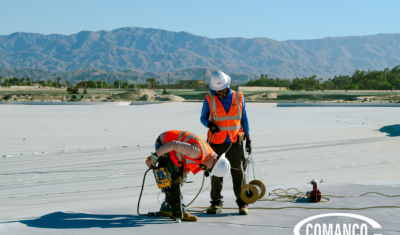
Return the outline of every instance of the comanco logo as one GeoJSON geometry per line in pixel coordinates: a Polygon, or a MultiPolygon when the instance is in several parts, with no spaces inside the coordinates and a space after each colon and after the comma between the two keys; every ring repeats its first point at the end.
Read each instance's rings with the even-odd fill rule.
{"type": "Polygon", "coordinates": [[[375,221],[371,219],[364,216],[354,214],[342,213],[328,213],[315,216],[309,217],[301,221],[295,226],[294,231],[294,235],[381,235],[383,234],[378,234],[368,233],[368,225],[375,229],[381,228],[381,226],[375,221]],[[326,217],[345,217],[358,219],[361,221],[358,223],[314,223],[311,221],[326,217]],[[305,230],[302,234],[300,234],[300,229],[304,226],[305,230]]]}

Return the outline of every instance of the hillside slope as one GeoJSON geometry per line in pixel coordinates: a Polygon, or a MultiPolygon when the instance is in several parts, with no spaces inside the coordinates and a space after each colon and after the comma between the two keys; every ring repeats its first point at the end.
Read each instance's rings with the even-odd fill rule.
{"type": "Polygon", "coordinates": [[[328,78],[338,74],[351,74],[356,69],[382,69],[400,64],[400,34],[382,34],[369,36],[328,38],[313,40],[300,40],[278,41],[267,38],[225,38],[213,39],[184,32],[173,32],[157,29],[128,27],[107,31],[100,31],[96,32],[84,31],[69,36],[61,35],[45,35],[30,33],[16,33],[0,37],[0,68],[32,68],[53,71],[73,71],[95,67],[106,70],[120,71],[125,70],[134,70],[142,72],[154,72],[175,71],[193,68],[202,68],[219,69],[244,74],[264,73],[276,77],[288,78],[306,76],[316,74],[320,77],[328,78]]]}

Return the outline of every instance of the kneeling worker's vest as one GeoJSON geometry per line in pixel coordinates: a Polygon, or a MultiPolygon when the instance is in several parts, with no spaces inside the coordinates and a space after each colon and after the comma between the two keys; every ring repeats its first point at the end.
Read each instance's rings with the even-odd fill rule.
{"type": "Polygon", "coordinates": [[[215,144],[219,144],[223,143],[228,135],[232,143],[236,143],[239,133],[243,132],[241,125],[242,112],[242,108],[243,92],[236,92],[232,90],[232,103],[228,113],[227,114],[221,102],[218,97],[211,94],[211,93],[206,96],[210,109],[210,115],[209,120],[218,126],[222,130],[214,135],[208,130],[208,137],[211,142],[215,144]]]}
{"type": "Polygon", "coordinates": [[[168,143],[174,140],[191,144],[196,142],[200,146],[201,152],[201,158],[197,159],[193,159],[187,156],[182,154],[175,151],[170,151],[170,156],[175,165],[179,166],[181,161],[183,164],[185,169],[189,169],[194,173],[192,174],[197,174],[201,169],[199,166],[202,161],[204,161],[207,156],[214,152],[212,148],[199,136],[189,132],[177,130],[168,130],[164,138],[164,143],[168,143]]]}

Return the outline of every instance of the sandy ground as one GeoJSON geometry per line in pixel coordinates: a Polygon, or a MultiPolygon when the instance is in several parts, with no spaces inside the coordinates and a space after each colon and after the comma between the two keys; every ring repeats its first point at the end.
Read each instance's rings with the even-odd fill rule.
{"type": "MultiPolygon", "coordinates": [[[[179,96],[173,95],[158,95],[155,91],[147,89],[139,89],[137,90],[131,90],[129,91],[111,94],[72,94],[68,94],[68,98],[70,98],[70,101],[85,102],[101,102],[116,101],[121,102],[125,101],[158,102],[181,102],[185,100],[185,99],[179,96]]],[[[23,94],[6,95],[0,95],[0,101],[15,102],[34,102],[43,101],[64,102],[69,101],[66,95],[62,96],[56,95],[45,96],[41,95],[23,94]]]]}
{"type": "Polygon", "coordinates": [[[278,92],[267,92],[263,93],[259,93],[247,96],[246,99],[246,101],[267,101],[271,99],[277,99],[278,95],[282,95],[282,93],[278,92]]]}
{"type": "Polygon", "coordinates": [[[126,92],[124,93],[114,94],[112,97],[113,100],[120,101],[124,101],[128,100],[133,101],[150,101],[171,102],[181,102],[185,100],[184,98],[174,95],[159,95],[155,92],[153,90],[143,89],[138,89],[140,90],[135,90],[126,92]]]}
{"type": "MultiPolygon", "coordinates": [[[[293,228],[300,221],[310,216],[325,213],[353,213],[366,216],[378,222],[382,227],[376,234],[400,234],[399,208],[353,209],[377,206],[400,206],[400,197],[389,198],[377,195],[369,195],[359,198],[334,198],[328,203],[260,202],[250,205],[250,214],[246,216],[239,216],[236,210],[225,209],[221,215],[209,215],[198,212],[199,221],[195,223],[185,222],[178,224],[169,219],[141,217],[136,215],[137,202],[145,166],[144,161],[154,147],[154,142],[159,133],[169,129],[181,129],[191,131],[204,137],[207,129],[201,125],[199,118],[202,103],[170,103],[136,106],[0,106],[0,157],[1,176],[0,181],[0,234],[156,234],[199,233],[216,234],[241,234],[245,233],[274,234],[293,234],[293,228]],[[256,207],[272,208],[289,207],[315,208],[311,209],[251,209],[256,207]]],[[[393,195],[400,195],[399,120],[400,108],[302,107],[271,107],[267,105],[248,103],[248,109],[254,149],[253,157],[262,175],[256,177],[264,182],[268,192],[274,189],[295,187],[302,191],[310,190],[309,180],[324,178],[327,182],[319,185],[323,194],[336,195],[357,195],[372,191],[393,195]]],[[[159,191],[155,185],[153,177],[148,175],[140,209],[142,213],[158,210],[162,194],[157,198],[159,191]]],[[[188,183],[183,188],[185,200],[190,202],[201,185],[202,175],[189,175],[188,183]]],[[[236,207],[231,185],[231,176],[226,176],[223,194],[226,207],[236,207]]],[[[205,184],[206,191],[201,194],[192,206],[209,207],[209,178],[205,184]]]]}

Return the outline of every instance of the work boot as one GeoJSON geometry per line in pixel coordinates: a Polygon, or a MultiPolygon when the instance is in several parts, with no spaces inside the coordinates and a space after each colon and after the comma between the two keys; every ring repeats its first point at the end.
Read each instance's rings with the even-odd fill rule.
{"type": "Polygon", "coordinates": [[[207,214],[215,214],[222,213],[222,210],[223,202],[219,200],[220,201],[211,201],[211,205],[208,209],[207,207],[207,214]]]}
{"type": "MultiPolygon", "coordinates": [[[[198,217],[190,214],[189,212],[184,212],[183,215],[182,221],[194,221],[192,222],[198,221],[198,217]]],[[[173,218],[173,216],[172,212],[165,211],[161,211],[160,210],[159,215],[165,217],[173,218]]]]}
{"type": "Polygon", "coordinates": [[[239,206],[239,215],[248,215],[248,210],[247,205],[243,205],[239,206]]]}
{"type": "Polygon", "coordinates": [[[172,218],[172,212],[165,211],[161,211],[160,210],[159,215],[164,217],[168,217],[172,218]]]}
{"type": "Polygon", "coordinates": [[[182,221],[194,221],[192,222],[198,221],[198,217],[194,215],[192,215],[188,212],[184,212],[183,214],[183,218],[182,221]]]}

